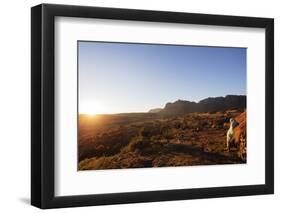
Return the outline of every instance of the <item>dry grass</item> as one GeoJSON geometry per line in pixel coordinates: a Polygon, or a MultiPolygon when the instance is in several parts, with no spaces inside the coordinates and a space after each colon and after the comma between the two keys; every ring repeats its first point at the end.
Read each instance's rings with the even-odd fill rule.
{"type": "Polygon", "coordinates": [[[230,117],[236,118],[240,125],[235,128],[235,141],[238,137],[240,142],[241,135],[246,135],[246,113],[242,113],[233,109],[233,111],[208,113],[193,113],[180,116],[162,116],[155,114],[135,114],[115,115],[88,119],[84,116],[79,118],[79,170],[100,169],[139,168],[150,167],[177,166],[202,165],[229,164],[244,163],[246,160],[241,158],[238,147],[238,155],[236,150],[229,152],[225,152],[225,147],[226,133],[230,117]]]}

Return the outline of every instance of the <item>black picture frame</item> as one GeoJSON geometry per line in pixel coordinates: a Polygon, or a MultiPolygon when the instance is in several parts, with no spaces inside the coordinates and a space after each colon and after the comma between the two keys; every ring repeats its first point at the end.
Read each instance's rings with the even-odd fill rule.
{"type": "Polygon", "coordinates": [[[95,7],[42,4],[31,8],[31,204],[42,209],[51,208],[70,207],[128,203],[163,201],[189,199],[210,198],[267,194],[274,194],[274,20],[270,18],[264,18],[233,16],[201,14],[157,11],[122,9],[95,7]],[[266,115],[265,142],[265,184],[257,185],[235,186],[231,186],[207,188],[154,191],[121,193],[63,196],[57,197],[54,195],[55,183],[54,157],[55,109],[55,96],[54,39],[54,21],[57,16],[70,17],[97,18],[107,19],[172,23],[229,26],[260,28],[264,28],[266,33],[265,64],[266,115]]]}

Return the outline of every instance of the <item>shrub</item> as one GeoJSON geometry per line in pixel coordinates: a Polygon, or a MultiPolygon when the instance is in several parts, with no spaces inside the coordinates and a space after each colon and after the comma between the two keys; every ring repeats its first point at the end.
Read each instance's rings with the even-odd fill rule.
{"type": "Polygon", "coordinates": [[[152,135],[150,139],[153,143],[154,142],[161,140],[161,135],[154,135],[153,136],[152,135]]]}
{"type": "Polygon", "coordinates": [[[133,137],[128,145],[123,148],[122,147],[121,153],[134,152],[136,149],[141,147],[144,139],[143,136],[136,136],[134,137],[133,137]]]}

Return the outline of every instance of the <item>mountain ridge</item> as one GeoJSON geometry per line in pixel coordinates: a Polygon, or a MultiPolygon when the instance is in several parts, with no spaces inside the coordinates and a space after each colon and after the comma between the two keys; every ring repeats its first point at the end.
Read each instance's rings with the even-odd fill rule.
{"type": "Polygon", "coordinates": [[[221,96],[215,97],[209,97],[201,100],[197,102],[185,100],[180,100],[180,99],[176,101],[171,103],[171,102],[166,103],[165,107],[161,109],[162,108],[158,108],[149,110],[149,113],[173,114],[183,114],[197,112],[207,112],[222,111],[236,109],[245,109],[246,107],[246,96],[244,95],[226,95],[225,97],[221,96]]]}

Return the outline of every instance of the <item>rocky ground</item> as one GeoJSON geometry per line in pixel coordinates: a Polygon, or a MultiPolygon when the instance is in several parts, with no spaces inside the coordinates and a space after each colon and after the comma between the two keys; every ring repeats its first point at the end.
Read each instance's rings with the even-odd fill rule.
{"type": "Polygon", "coordinates": [[[104,169],[136,168],[153,167],[180,166],[203,165],[230,164],[246,163],[246,113],[238,110],[229,110],[229,111],[209,113],[190,113],[185,115],[164,117],[163,116],[144,114],[132,114],[105,116],[98,116],[90,118],[84,116],[79,118],[79,170],[104,169]],[[235,129],[235,137],[231,146],[230,150],[226,150],[226,133],[229,127],[229,118],[234,118],[240,123],[235,129]]]}

